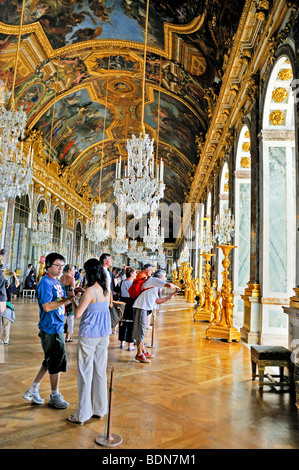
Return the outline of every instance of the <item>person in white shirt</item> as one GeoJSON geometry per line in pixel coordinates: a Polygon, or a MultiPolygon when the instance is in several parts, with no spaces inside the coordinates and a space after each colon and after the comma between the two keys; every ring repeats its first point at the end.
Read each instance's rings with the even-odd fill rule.
{"type": "Polygon", "coordinates": [[[155,272],[154,276],[145,281],[142,286],[142,291],[133,304],[134,316],[133,332],[132,337],[136,340],[137,346],[137,352],[135,359],[143,363],[149,363],[150,359],[149,358],[153,356],[145,350],[144,343],[144,338],[146,329],[147,317],[155,307],[155,304],[160,304],[164,303],[175,296],[178,290],[177,286],[166,281],[166,272],[163,270],[159,270],[155,272]],[[160,297],[160,291],[165,287],[172,289],[176,289],[174,293],[165,297],[160,297]]]}

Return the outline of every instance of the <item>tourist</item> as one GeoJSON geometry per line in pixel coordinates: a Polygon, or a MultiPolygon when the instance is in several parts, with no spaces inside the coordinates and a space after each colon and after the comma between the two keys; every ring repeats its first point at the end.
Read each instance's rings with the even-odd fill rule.
{"type": "Polygon", "coordinates": [[[92,417],[101,418],[107,413],[108,409],[107,386],[107,378],[106,373],[108,354],[109,336],[111,333],[111,324],[109,308],[110,298],[110,291],[107,286],[105,271],[97,259],[90,259],[84,265],[87,282],[87,287],[83,295],[79,307],[72,299],[73,310],[76,318],[80,318],[77,353],[78,381],[77,379],[79,401],[77,411],[67,419],[71,422],[81,425],[92,417]]]}
{"type": "MultiPolygon", "coordinates": [[[[74,277],[75,271],[75,266],[68,264],[64,267],[63,274],[59,280],[66,296],[69,290],[75,290],[76,282],[74,277]]],[[[73,333],[74,323],[74,314],[72,308],[72,304],[65,305],[65,314],[66,316],[65,320],[66,322],[65,327],[65,331],[66,335],[65,338],[65,342],[71,342],[75,341],[70,337],[73,333]]]]}
{"type": "Polygon", "coordinates": [[[127,278],[120,283],[120,301],[125,302],[125,307],[122,320],[120,321],[119,328],[119,336],[118,338],[121,343],[120,345],[121,349],[125,347],[125,342],[129,343],[128,344],[128,352],[135,349],[132,336],[133,324],[133,304],[135,300],[131,298],[128,291],[133,282],[136,277],[137,273],[136,269],[129,267],[126,270],[126,274],[127,278]]]}
{"type": "Polygon", "coordinates": [[[146,351],[144,344],[144,339],[147,322],[147,317],[155,307],[155,304],[160,304],[164,303],[175,296],[178,290],[177,286],[166,281],[166,272],[163,270],[159,270],[155,272],[154,276],[146,280],[142,286],[142,291],[135,301],[133,305],[134,320],[132,337],[137,341],[137,352],[135,359],[143,363],[149,363],[152,355],[146,351]],[[175,289],[176,292],[166,297],[161,297],[161,289],[166,288],[175,289]]]}
{"type": "Polygon", "coordinates": [[[26,276],[25,281],[24,288],[27,289],[35,290],[36,288],[36,284],[34,275],[34,271],[32,268],[26,276]]]}
{"type": "Polygon", "coordinates": [[[49,373],[51,392],[48,404],[51,407],[58,409],[64,409],[70,405],[59,392],[60,373],[67,371],[67,359],[65,346],[64,329],[65,304],[70,302],[70,300],[74,295],[73,291],[68,292],[68,296],[66,298],[60,283],[57,278],[60,278],[65,264],[65,260],[63,256],[58,253],[50,253],[46,258],[46,271],[37,286],[37,297],[39,308],[39,335],[44,354],[44,359],[40,368],[30,388],[24,393],[23,398],[35,404],[40,405],[44,403],[44,399],[39,395],[39,387],[46,374],[49,373]]]}
{"type": "Polygon", "coordinates": [[[10,330],[11,326],[15,319],[15,313],[14,308],[11,303],[11,299],[13,294],[17,289],[19,285],[19,282],[15,272],[12,272],[13,282],[11,282],[8,280],[5,281],[6,287],[6,297],[7,297],[5,310],[1,314],[1,323],[2,327],[1,334],[0,344],[4,344],[5,346],[9,345],[10,337],[10,330]]]}

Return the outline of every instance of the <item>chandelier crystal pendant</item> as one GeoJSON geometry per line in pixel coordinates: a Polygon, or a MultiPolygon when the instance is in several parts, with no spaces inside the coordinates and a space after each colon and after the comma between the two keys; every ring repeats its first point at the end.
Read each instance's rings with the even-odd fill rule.
{"type": "Polygon", "coordinates": [[[219,219],[219,215],[216,216],[214,226],[214,240],[218,239],[218,243],[221,244],[229,245],[232,237],[234,236],[235,231],[235,227],[234,218],[231,214],[231,210],[227,209],[219,219]]]}
{"type": "Polygon", "coordinates": [[[94,203],[92,207],[92,215],[93,215],[92,219],[87,221],[86,228],[86,237],[92,242],[96,243],[100,243],[107,239],[109,235],[109,224],[106,220],[107,204],[103,203],[94,203]]]}
{"type": "Polygon", "coordinates": [[[126,228],[127,227],[123,226],[122,227],[118,227],[116,228],[117,238],[113,239],[112,240],[112,248],[115,253],[120,254],[127,252],[128,248],[128,239],[124,236],[126,236],[126,228]]]}
{"type": "Polygon", "coordinates": [[[33,151],[30,147],[28,154],[24,156],[23,147],[23,142],[19,143],[19,139],[24,139],[27,117],[25,112],[21,106],[18,111],[15,107],[14,93],[18,60],[25,3],[25,0],[23,0],[18,40],[15,65],[11,94],[7,108],[3,103],[0,109],[0,201],[9,198],[14,198],[28,192],[29,188],[32,183],[33,171],[32,167],[33,159],[33,151]]]}
{"type": "Polygon", "coordinates": [[[150,218],[148,222],[149,227],[149,231],[147,235],[147,232],[145,228],[145,233],[143,239],[145,246],[152,251],[159,250],[159,248],[163,245],[164,239],[163,232],[163,228],[160,228],[160,221],[156,214],[153,214],[150,218]]]}

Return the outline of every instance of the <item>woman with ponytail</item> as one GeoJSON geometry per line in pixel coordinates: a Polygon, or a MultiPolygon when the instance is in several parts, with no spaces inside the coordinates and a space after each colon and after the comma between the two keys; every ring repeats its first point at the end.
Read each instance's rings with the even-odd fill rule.
{"type": "Polygon", "coordinates": [[[88,260],[84,265],[85,274],[87,282],[87,286],[78,307],[73,299],[72,301],[75,318],[80,318],[78,338],[77,362],[78,372],[78,389],[79,403],[76,413],[68,418],[70,422],[82,425],[86,421],[93,417],[102,419],[108,410],[107,385],[106,369],[107,365],[108,353],[109,337],[111,333],[111,324],[109,308],[110,296],[110,292],[107,288],[106,278],[106,274],[99,261],[93,258],[88,260]]]}

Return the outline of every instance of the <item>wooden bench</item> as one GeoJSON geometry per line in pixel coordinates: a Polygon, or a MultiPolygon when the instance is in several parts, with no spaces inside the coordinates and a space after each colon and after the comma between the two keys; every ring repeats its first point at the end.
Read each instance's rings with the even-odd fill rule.
{"type": "Polygon", "coordinates": [[[23,289],[22,293],[22,297],[26,297],[35,298],[35,289],[23,289]]]}
{"type": "Polygon", "coordinates": [[[294,386],[294,365],[291,359],[291,351],[281,346],[268,346],[256,345],[251,347],[252,381],[258,376],[259,377],[259,389],[263,389],[264,385],[273,386],[281,386],[279,387],[288,386],[294,386]],[[273,374],[265,373],[265,367],[279,367],[280,371],[279,375],[277,374],[273,374]],[[284,367],[287,367],[289,371],[289,375],[288,377],[284,375],[284,367]],[[258,375],[256,373],[256,366],[258,366],[258,375]],[[269,381],[265,381],[265,376],[267,377],[269,381]],[[279,377],[279,381],[275,380],[275,378],[279,377]]]}

